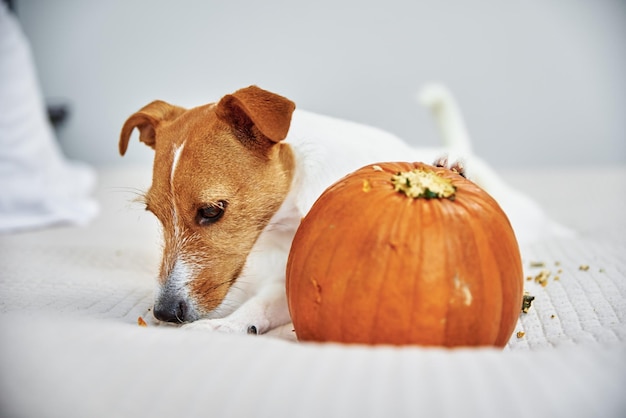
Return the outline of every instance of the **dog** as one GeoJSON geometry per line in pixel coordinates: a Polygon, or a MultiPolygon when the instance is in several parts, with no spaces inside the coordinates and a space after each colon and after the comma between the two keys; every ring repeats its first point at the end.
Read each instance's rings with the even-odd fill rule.
{"type": "Polygon", "coordinates": [[[125,155],[133,129],[139,130],[139,140],[155,150],[152,184],[145,194],[146,209],[154,214],[162,225],[164,245],[152,315],[158,320],[180,324],[188,327],[236,333],[263,333],[290,322],[285,291],[285,268],[292,240],[300,222],[320,194],[330,185],[345,175],[365,165],[388,161],[418,161],[446,163],[445,154],[452,161],[462,158],[468,175],[500,201],[524,215],[522,225],[512,222],[517,234],[545,232],[545,216],[531,200],[511,189],[483,162],[473,155],[466,129],[455,101],[445,87],[433,84],[423,91],[421,99],[433,112],[442,132],[444,148],[413,148],[392,134],[376,128],[295,109],[295,105],[291,100],[255,86],[246,87],[221,98],[218,102],[188,109],[155,100],[126,119],[120,134],[119,153],[125,155]]]}

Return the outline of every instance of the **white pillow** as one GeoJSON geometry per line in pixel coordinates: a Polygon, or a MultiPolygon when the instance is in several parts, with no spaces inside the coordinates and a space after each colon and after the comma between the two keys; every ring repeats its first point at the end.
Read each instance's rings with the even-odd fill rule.
{"type": "Polygon", "coordinates": [[[19,24],[4,3],[0,1],[0,232],[4,232],[64,223],[85,224],[94,218],[98,211],[98,205],[90,195],[96,183],[95,172],[88,166],[67,161],[61,151],[48,120],[28,42],[21,30],[19,24]]]}

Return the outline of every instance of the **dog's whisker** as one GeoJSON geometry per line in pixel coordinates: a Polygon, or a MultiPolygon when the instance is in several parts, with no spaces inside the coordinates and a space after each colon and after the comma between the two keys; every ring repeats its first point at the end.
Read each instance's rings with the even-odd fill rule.
{"type": "Polygon", "coordinates": [[[134,196],[130,201],[138,201],[142,203],[145,201],[146,195],[146,191],[141,189],[130,187],[117,186],[108,188],[108,192],[115,193],[121,193],[128,194],[134,196]]]}

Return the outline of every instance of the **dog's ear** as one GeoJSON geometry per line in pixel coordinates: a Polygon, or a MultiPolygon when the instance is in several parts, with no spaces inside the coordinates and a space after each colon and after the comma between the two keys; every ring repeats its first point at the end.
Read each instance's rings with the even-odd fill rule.
{"type": "Polygon", "coordinates": [[[119,147],[119,151],[122,156],[125,154],[131,134],[134,128],[138,129],[140,133],[140,141],[154,149],[156,140],[156,129],[161,122],[173,120],[186,110],[180,107],[174,106],[162,101],[154,101],[144,107],[129,117],[123,126],[120,136],[119,147]]]}
{"type": "Polygon", "coordinates": [[[271,142],[276,143],[286,138],[290,126],[292,114],[296,105],[289,99],[262,89],[256,86],[251,86],[239,90],[222,98],[216,106],[216,115],[237,130],[248,135],[253,135],[255,131],[253,127],[271,142]]]}

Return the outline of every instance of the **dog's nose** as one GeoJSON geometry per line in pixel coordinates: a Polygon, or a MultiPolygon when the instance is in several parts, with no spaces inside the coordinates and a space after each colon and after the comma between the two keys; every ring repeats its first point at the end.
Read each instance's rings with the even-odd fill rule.
{"type": "Polygon", "coordinates": [[[154,306],[153,314],[156,319],[163,321],[175,323],[182,323],[187,321],[186,317],[188,313],[187,304],[184,300],[175,299],[177,300],[169,300],[164,303],[161,301],[154,306]]]}

